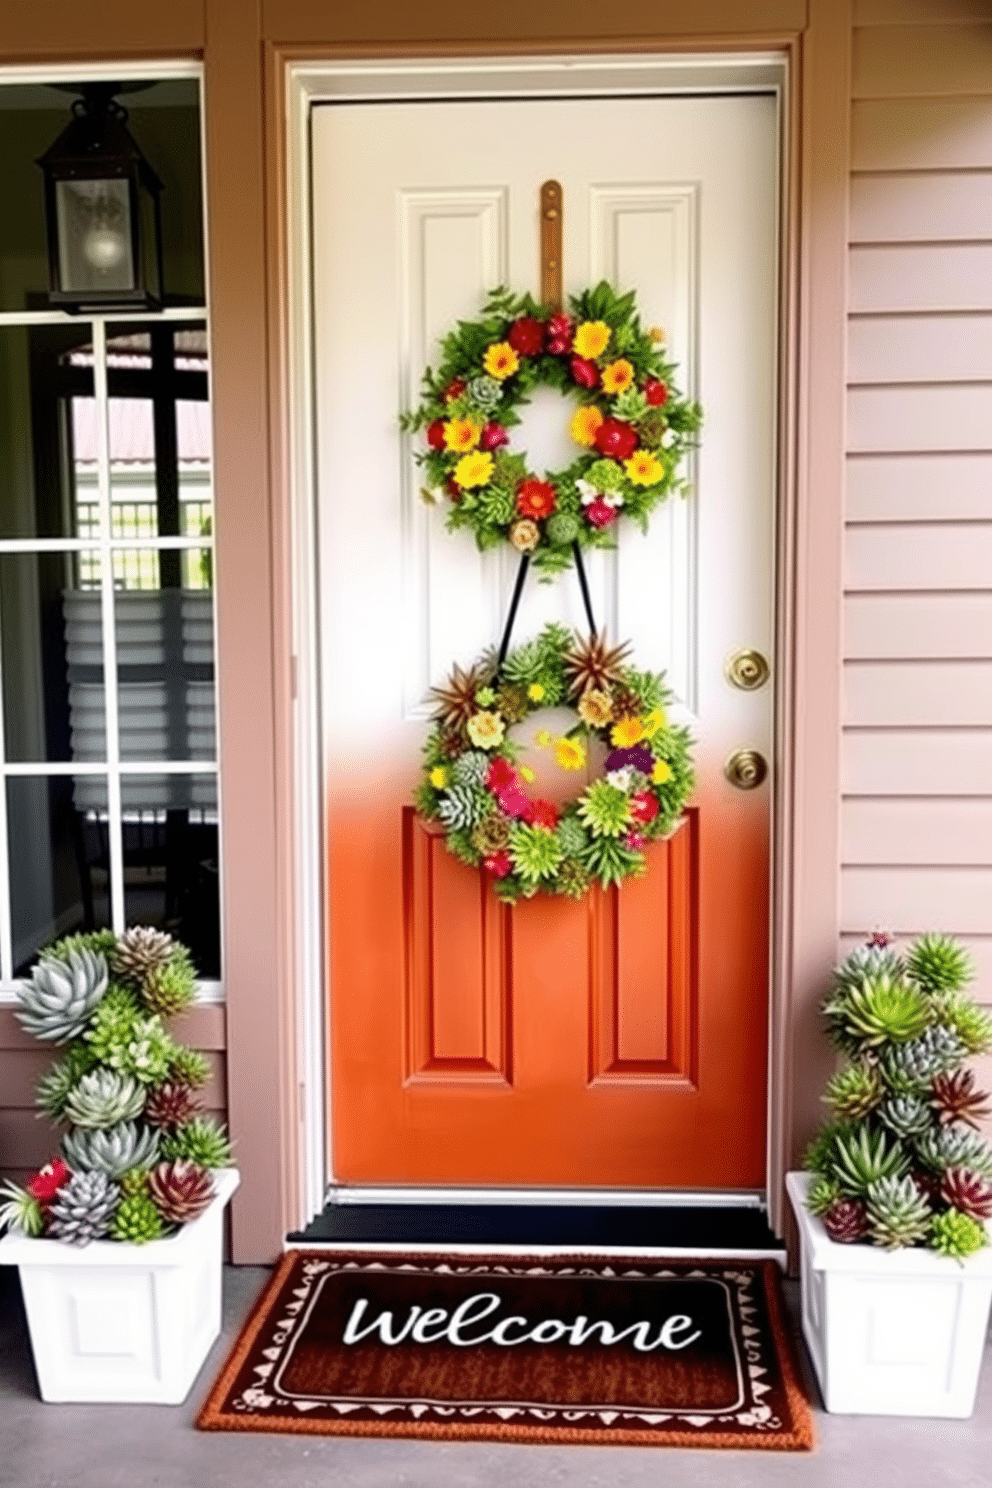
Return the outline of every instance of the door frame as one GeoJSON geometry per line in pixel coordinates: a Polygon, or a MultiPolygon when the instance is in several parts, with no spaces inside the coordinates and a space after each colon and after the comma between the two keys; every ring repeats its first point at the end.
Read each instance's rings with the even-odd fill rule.
{"type": "MultiPolygon", "coordinates": [[[[809,1029],[823,949],[831,962],[836,950],[837,904],[837,810],[839,717],[840,495],[842,488],[842,411],[829,408],[825,418],[817,401],[843,395],[843,354],[834,343],[814,352],[810,322],[835,308],[834,325],[842,325],[844,279],[837,245],[846,243],[846,208],[839,204],[841,235],[813,231],[811,164],[829,139],[827,162],[837,162],[838,97],[843,96],[842,142],[846,142],[847,70],[840,65],[840,90],[826,80],[849,53],[849,16],[845,4],[837,8],[847,28],[839,60],[840,28],[819,15],[824,48],[810,48],[797,36],[713,51],[318,59],[279,57],[283,102],[277,162],[283,186],[281,252],[285,302],[280,328],[283,348],[283,462],[287,482],[293,696],[292,777],[296,1060],[299,1079],[299,1191],[304,1219],[324,1205],[331,1104],[326,1044],[321,753],[315,523],[314,370],[312,357],[309,168],[309,116],[319,101],[458,96],[615,92],[777,91],[780,123],[780,342],[775,574],[777,678],[772,830],[766,1200],[772,1225],[783,1227],[782,1177],[793,1156],[804,1113],[793,1092],[792,1068],[798,1053],[809,1063],[809,1029]],[[836,687],[822,682],[824,657],[832,658],[836,687]],[[819,768],[813,772],[808,745],[819,745],[819,768]]],[[[437,1198],[432,1190],[405,1190],[404,1197],[437,1198]]],[[[840,161],[846,195],[846,148],[840,161]]]]}

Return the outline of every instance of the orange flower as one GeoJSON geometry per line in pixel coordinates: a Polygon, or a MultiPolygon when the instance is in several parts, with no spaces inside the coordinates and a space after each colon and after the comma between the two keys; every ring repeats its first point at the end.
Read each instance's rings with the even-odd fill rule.
{"type": "Polygon", "coordinates": [[[585,447],[590,447],[594,445],[597,431],[603,422],[603,416],[596,405],[580,405],[572,419],[570,425],[570,434],[575,442],[585,447]]]}
{"type": "Polygon", "coordinates": [[[642,720],[637,717],[625,716],[618,721],[611,731],[611,742],[615,748],[627,748],[634,745],[644,738],[644,730],[642,720]]]}
{"type": "Polygon", "coordinates": [[[582,322],[576,329],[573,342],[573,349],[576,355],[584,359],[595,359],[604,351],[611,337],[611,330],[602,320],[592,322],[582,322]]]}
{"type": "Polygon", "coordinates": [[[497,379],[502,380],[510,376],[518,370],[519,364],[518,354],[508,342],[490,344],[486,351],[483,360],[486,372],[491,376],[497,379]]]}
{"type": "Polygon", "coordinates": [[[445,447],[454,452],[461,453],[471,450],[478,444],[481,432],[481,427],[469,419],[456,418],[445,423],[443,429],[443,436],[445,447]]]}
{"type": "Polygon", "coordinates": [[[516,504],[518,512],[523,516],[537,520],[545,517],[555,510],[556,502],[556,492],[554,486],[547,482],[531,478],[522,481],[517,489],[516,504]]]}
{"type": "Polygon", "coordinates": [[[631,363],[625,359],[620,359],[608,365],[602,372],[602,387],[610,395],[621,393],[629,388],[634,380],[634,370],[631,363]]]}

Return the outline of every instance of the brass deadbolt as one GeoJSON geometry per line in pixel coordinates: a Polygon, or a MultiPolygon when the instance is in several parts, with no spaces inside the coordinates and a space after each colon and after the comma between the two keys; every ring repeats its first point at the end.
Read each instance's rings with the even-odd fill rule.
{"type": "Polygon", "coordinates": [[[747,747],[736,751],[729,757],[724,766],[724,773],[728,781],[737,788],[743,790],[752,790],[761,785],[767,776],[768,770],[767,761],[759,751],[747,747]]]}
{"type": "Polygon", "coordinates": [[[767,659],[756,649],[745,648],[737,651],[728,657],[725,666],[725,675],[732,685],[742,690],[752,691],[761,688],[768,679],[770,670],[767,659]]]}

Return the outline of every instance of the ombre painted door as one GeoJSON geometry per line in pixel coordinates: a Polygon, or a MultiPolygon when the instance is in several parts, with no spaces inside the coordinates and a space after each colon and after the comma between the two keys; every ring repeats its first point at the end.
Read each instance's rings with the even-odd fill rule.
{"type": "MultiPolygon", "coordinates": [[[[759,1189],[765,1173],[770,781],[742,790],[724,774],[729,755],[750,748],[771,764],[773,682],[749,691],[727,679],[728,657],[747,647],[772,660],[776,368],[777,111],[772,95],[377,103],[318,106],[312,115],[316,404],[332,1176],[339,1183],[701,1189],[759,1189]],[[602,278],[636,291],[646,324],[663,326],[685,389],[704,404],[704,435],[689,471],[693,493],[660,509],[646,538],[633,530],[588,566],[595,611],[610,638],[632,640],[637,665],[664,668],[696,739],[697,792],[675,836],[650,848],[647,876],[578,903],[543,898],[501,907],[481,874],[457,863],[409,805],[429,720],[428,690],[499,638],[517,565],[511,550],[478,554],[470,535],[445,532],[442,511],[424,506],[411,448],[396,426],[441,335],[460,317],[474,318],[489,287],[539,290],[538,188],[552,176],[564,186],[564,286],[573,291],[602,278]]],[[[570,402],[543,390],[514,440],[542,470],[568,464],[570,402]]],[[[527,587],[514,636],[522,641],[550,618],[584,624],[574,574],[527,587]]]]}

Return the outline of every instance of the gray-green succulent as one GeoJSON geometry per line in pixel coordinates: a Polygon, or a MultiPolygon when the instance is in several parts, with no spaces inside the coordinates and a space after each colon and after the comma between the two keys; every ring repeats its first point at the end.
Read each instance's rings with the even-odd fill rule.
{"type": "Polygon", "coordinates": [[[49,1207],[46,1228],[51,1237],[73,1244],[82,1245],[106,1235],[120,1197],[120,1188],[103,1170],[74,1172],[49,1207]]]}
{"type": "Polygon", "coordinates": [[[145,1103],[145,1089],[135,1077],[112,1069],[96,1069],[84,1075],[68,1094],[63,1109],[64,1118],[78,1128],[105,1128],[134,1119],[141,1113],[145,1103]]]}
{"type": "Polygon", "coordinates": [[[109,975],[105,955],[84,948],[69,948],[63,961],[43,957],[33,968],[30,980],[19,982],[16,993],[20,1005],[14,1014],[24,1029],[37,1038],[62,1043],[79,1036],[107,990],[109,975]]]}
{"type": "Polygon", "coordinates": [[[75,1128],[66,1133],[63,1139],[63,1151],[67,1164],[75,1171],[101,1171],[116,1180],[133,1168],[150,1166],[157,1159],[160,1135],[150,1128],[132,1121],[125,1121],[105,1129],[75,1128]]]}

